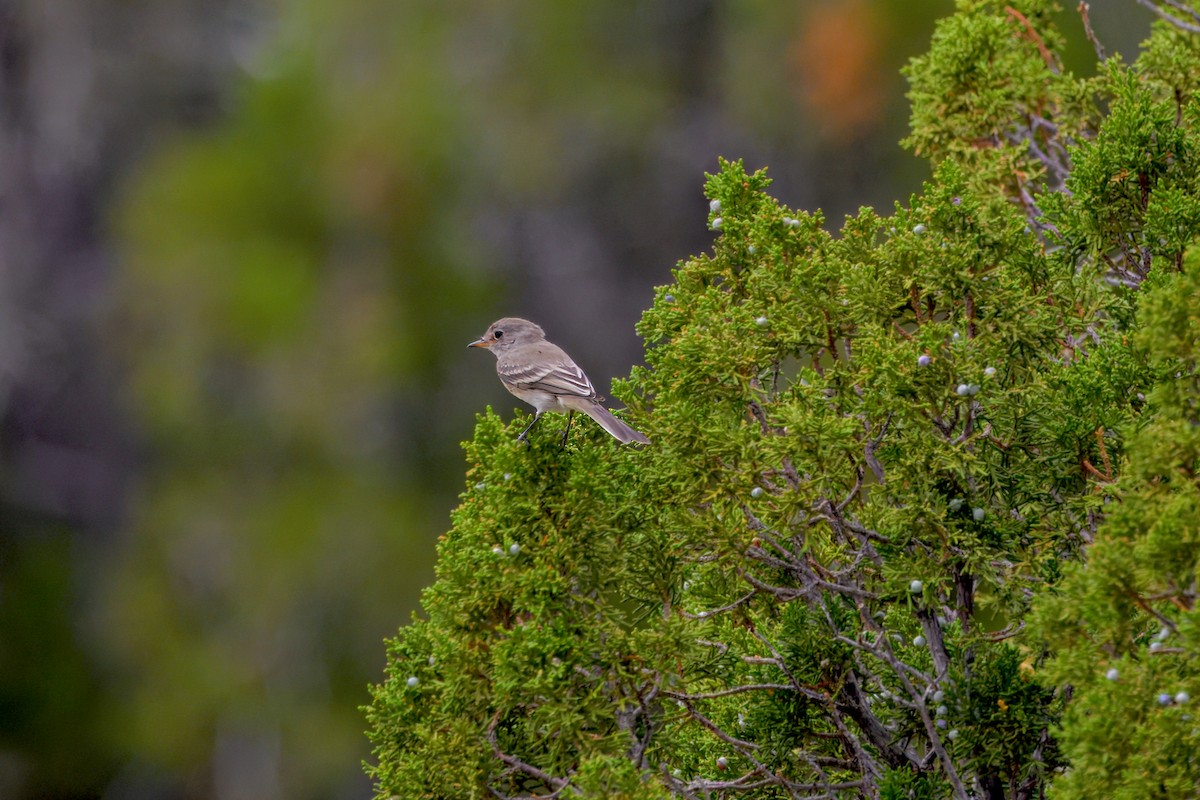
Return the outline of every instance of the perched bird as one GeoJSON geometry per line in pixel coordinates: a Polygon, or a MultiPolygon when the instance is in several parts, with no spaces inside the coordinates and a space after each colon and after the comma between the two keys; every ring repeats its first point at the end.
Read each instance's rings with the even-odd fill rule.
{"type": "MultiPolygon", "coordinates": [[[[560,347],[546,340],[542,327],[524,319],[509,317],[494,322],[482,337],[467,346],[489,348],[497,358],[497,373],[504,387],[512,394],[535,408],[535,417],[517,438],[523,441],[545,411],[568,413],[567,432],[575,410],[585,413],[623,444],[633,442],[649,444],[648,438],[611,414],[601,403],[601,398],[586,375],[560,347]]],[[[566,430],[562,436],[565,444],[566,430]]]]}

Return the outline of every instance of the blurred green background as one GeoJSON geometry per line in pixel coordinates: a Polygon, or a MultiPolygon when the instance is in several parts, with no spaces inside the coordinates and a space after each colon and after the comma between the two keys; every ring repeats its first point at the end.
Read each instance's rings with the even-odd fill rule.
{"type": "MultiPolygon", "coordinates": [[[[0,798],[178,799],[368,798],[360,707],[384,666],[383,639],[410,617],[431,574],[434,543],[462,484],[461,442],[484,407],[517,408],[495,380],[492,358],[463,347],[502,314],[533,317],[588,370],[601,391],[641,357],[633,325],[676,261],[707,247],[702,177],[720,154],[771,167],[777,195],[793,206],[825,209],[833,222],[864,203],[887,208],[917,189],[929,168],[895,145],[908,128],[900,65],[926,48],[934,20],[952,10],[949,0],[540,3],[368,0],[0,0],[0,798]]],[[[1130,0],[1094,3],[1094,27],[1110,51],[1134,48],[1150,17],[1130,0]]],[[[1091,51],[1073,9],[1063,15],[1076,70],[1091,71],[1091,51]]]]}

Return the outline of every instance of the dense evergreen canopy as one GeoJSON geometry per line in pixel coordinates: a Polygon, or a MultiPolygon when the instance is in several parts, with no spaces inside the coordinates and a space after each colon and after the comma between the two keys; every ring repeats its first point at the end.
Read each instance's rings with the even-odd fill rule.
{"type": "Polygon", "coordinates": [[[1199,38],[1171,22],[1159,22],[1134,64],[1108,59],[1093,79],[1075,78],[1061,66],[1049,2],[1016,2],[965,2],[939,26],[929,54],[910,64],[912,132],[906,143],[934,166],[923,192],[885,214],[865,208],[831,235],[821,215],[785,208],[769,195],[767,175],[724,160],[707,184],[713,251],[684,261],[641,320],[647,363],[614,389],[653,446],[622,449],[594,426],[577,426],[563,450],[553,425],[537,431],[529,448],[514,439],[525,420],[483,415],[467,448],[468,480],[420,614],[391,641],[389,671],[369,710],[377,761],[369,768],[381,797],[729,797],[1034,798],[1051,786],[1054,797],[1192,797],[1200,780],[1200,743],[1189,700],[1197,691],[1197,566],[1200,556],[1199,261],[1191,249],[1200,227],[1199,38]]]}

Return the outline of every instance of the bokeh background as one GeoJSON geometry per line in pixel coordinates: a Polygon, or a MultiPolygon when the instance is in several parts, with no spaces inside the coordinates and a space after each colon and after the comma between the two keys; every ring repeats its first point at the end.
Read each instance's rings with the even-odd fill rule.
{"type": "MultiPolygon", "coordinates": [[[[460,444],[488,403],[508,414],[518,405],[499,388],[490,356],[463,347],[502,314],[532,316],[604,386],[641,358],[633,323],[677,261],[708,246],[702,180],[720,155],[771,168],[777,195],[794,207],[825,208],[833,227],[862,204],[886,208],[918,189],[929,168],[897,147],[908,123],[900,65],[926,48],[936,18],[951,11],[950,0],[497,2],[463,0],[0,0],[0,798],[255,799],[369,798],[361,707],[384,665],[384,640],[417,610],[420,588],[431,580],[434,545],[463,482],[460,444]]],[[[1109,51],[1132,52],[1150,17],[1131,0],[1097,0],[1093,25],[1109,51]]],[[[1091,71],[1092,51],[1073,8],[1063,13],[1073,69],[1091,71]]]]}

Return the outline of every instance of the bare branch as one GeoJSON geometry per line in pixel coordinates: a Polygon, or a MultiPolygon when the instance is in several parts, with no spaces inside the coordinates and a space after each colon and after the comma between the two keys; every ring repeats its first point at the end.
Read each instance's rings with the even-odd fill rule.
{"type": "Polygon", "coordinates": [[[749,757],[752,752],[758,750],[760,746],[755,743],[738,739],[726,733],[718,726],[701,713],[695,709],[691,702],[685,699],[680,701],[684,706],[690,715],[694,719],[720,739],[737,748],[742,755],[749,757]]]}
{"type": "MultiPolygon", "coordinates": [[[[1181,29],[1193,33],[1200,33],[1200,25],[1188,22],[1167,12],[1158,5],[1152,0],[1137,0],[1137,2],[1152,11],[1161,18],[1181,29]]],[[[1175,8],[1179,9],[1181,4],[1171,2],[1167,0],[1168,4],[1175,8]]],[[[1190,9],[1182,8],[1182,10],[1188,13],[1195,18],[1195,12],[1190,11],[1190,9]]]]}
{"type": "MultiPolygon", "coordinates": [[[[508,767],[513,770],[535,778],[553,789],[555,796],[567,788],[571,782],[567,779],[555,777],[532,765],[522,761],[514,756],[503,753],[499,748],[496,735],[496,730],[501,719],[501,712],[497,711],[486,731],[486,735],[495,756],[508,767]]],[[[500,796],[494,789],[492,791],[500,796]]]]}
{"type": "MultiPolygon", "coordinates": [[[[868,440],[865,448],[864,459],[877,481],[881,486],[885,484],[885,475],[882,465],[874,454],[886,435],[893,415],[889,414],[887,418],[882,422],[878,436],[868,440]]],[[[870,432],[870,423],[864,422],[869,436],[870,432]]]]}
{"type": "Polygon", "coordinates": [[[1105,49],[1096,36],[1092,27],[1090,17],[1090,5],[1083,0],[1081,0],[1077,8],[1078,12],[1082,19],[1086,37],[1092,44],[1098,60],[1102,62],[1106,61],[1107,57],[1105,49]]]}
{"type": "MultiPolygon", "coordinates": [[[[660,693],[667,698],[687,701],[705,699],[713,699],[751,691],[793,691],[795,687],[788,684],[758,683],[760,684],[747,684],[735,686],[728,689],[718,691],[701,693],[687,693],[664,690],[660,693]]],[[[767,663],[778,664],[777,659],[766,659],[767,663]]],[[[823,695],[813,694],[819,699],[824,699],[823,695]]]]}
{"type": "Polygon", "coordinates": [[[757,592],[750,592],[744,596],[724,606],[699,612],[694,614],[687,612],[682,612],[684,617],[690,619],[705,619],[717,614],[732,610],[746,603],[754,597],[757,592]]]}

